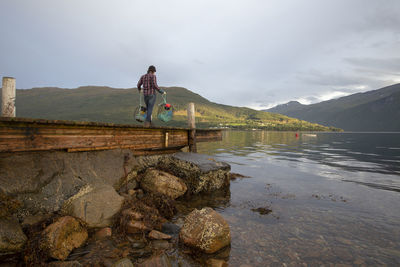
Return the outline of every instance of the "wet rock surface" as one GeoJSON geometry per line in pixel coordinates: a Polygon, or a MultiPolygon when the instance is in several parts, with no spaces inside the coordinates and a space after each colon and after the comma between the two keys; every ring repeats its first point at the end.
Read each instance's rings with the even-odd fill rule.
{"type": "Polygon", "coordinates": [[[3,255],[15,253],[21,250],[25,244],[27,240],[27,238],[23,231],[18,222],[15,218],[0,218],[0,255],[3,255]]]}
{"type": "Polygon", "coordinates": [[[144,174],[143,178],[141,180],[140,184],[142,188],[146,191],[150,192],[163,194],[175,199],[185,194],[187,187],[185,183],[179,178],[175,176],[165,172],[154,169],[148,169],[144,174]]]}
{"type": "Polygon", "coordinates": [[[210,192],[223,188],[229,187],[230,181],[229,173],[230,169],[230,165],[226,163],[215,160],[213,157],[206,155],[194,153],[188,153],[180,152],[168,157],[163,158],[159,163],[159,167],[168,171],[178,177],[184,180],[188,188],[188,193],[194,194],[210,192]]]}
{"type": "Polygon", "coordinates": [[[185,221],[179,235],[180,239],[186,245],[200,250],[206,253],[213,253],[230,244],[231,238],[229,226],[223,217],[212,209],[210,208],[202,208],[204,209],[192,211],[185,219],[185,221]]]}
{"type": "Polygon", "coordinates": [[[103,184],[96,184],[94,185],[88,185],[82,188],[77,194],[73,196],[65,202],[62,208],[62,213],[64,214],[73,216],[82,220],[90,227],[104,227],[112,225],[112,217],[119,212],[125,199],[119,195],[112,186],[103,184]]]}

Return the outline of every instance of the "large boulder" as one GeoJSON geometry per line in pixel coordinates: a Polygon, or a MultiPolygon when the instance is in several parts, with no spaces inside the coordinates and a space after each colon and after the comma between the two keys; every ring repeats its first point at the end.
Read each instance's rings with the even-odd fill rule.
{"type": "Polygon", "coordinates": [[[56,221],[48,226],[42,233],[42,241],[40,245],[41,249],[47,253],[51,257],[55,259],[61,260],[65,260],[73,249],[79,247],[84,244],[88,237],[87,231],[81,222],[74,218],[70,216],[66,216],[60,218],[56,221]]]}
{"type": "Polygon", "coordinates": [[[15,253],[21,251],[23,247],[27,240],[27,238],[23,232],[17,220],[13,218],[0,218],[0,255],[10,254],[15,253]]]}
{"type": "Polygon", "coordinates": [[[64,180],[74,178],[81,180],[85,183],[103,183],[111,185],[117,188],[125,182],[135,177],[137,171],[142,171],[149,167],[156,166],[162,156],[135,156],[131,149],[115,149],[111,150],[68,153],[63,151],[42,151],[34,152],[0,153],[0,188],[5,194],[33,193],[38,192],[42,187],[50,182],[55,178],[60,177],[64,180]]]}
{"type": "Polygon", "coordinates": [[[160,162],[158,166],[162,169],[167,170],[184,181],[188,188],[188,193],[195,194],[202,192],[210,192],[224,188],[229,188],[230,180],[229,176],[230,166],[229,164],[223,162],[217,161],[210,156],[201,154],[180,152],[168,157],[164,157],[160,162]]]}
{"type": "Polygon", "coordinates": [[[63,214],[73,216],[79,218],[85,222],[86,222],[89,227],[104,227],[112,225],[112,218],[116,213],[120,211],[124,201],[124,198],[118,194],[112,186],[104,184],[96,184],[94,185],[87,185],[80,190],[77,194],[73,196],[65,202],[62,208],[63,214]]]}
{"type": "Polygon", "coordinates": [[[196,209],[186,216],[184,224],[179,235],[181,241],[188,246],[198,249],[206,253],[213,253],[230,244],[231,240],[230,229],[228,224],[222,216],[210,208],[207,207],[200,210],[196,209]]]}
{"type": "Polygon", "coordinates": [[[179,178],[175,176],[165,172],[154,169],[148,169],[145,173],[140,183],[142,188],[146,191],[156,193],[160,193],[168,196],[175,199],[183,195],[187,190],[185,183],[179,178]]]}
{"type": "Polygon", "coordinates": [[[126,183],[132,181],[136,178],[137,172],[141,172],[150,167],[155,167],[163,156],[135,156],[132,150],[128,149],[114,149],[112,150],[81,152],[70,153],[63,151],[44,151],[30,152],[0,153],[0,191],[8,195],[13,195],[15,199],[21,202],[22,207],[17,210],[17,216],[21,219],[27,216],[38,214],[38,213],[45,214],[59,211],[65,200],[76,194],[80,188],[87,184],[103,183],[113,186],[117,191],[121,186],[125,187],[126,183]]]}

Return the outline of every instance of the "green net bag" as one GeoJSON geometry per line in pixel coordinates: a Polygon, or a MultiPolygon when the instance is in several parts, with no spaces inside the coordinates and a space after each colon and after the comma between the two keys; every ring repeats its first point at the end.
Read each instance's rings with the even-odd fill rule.
{"type": "Polygon", "coordinates": [[[173,109],[172,105],[167,103],[166,96],[166,94],[163,94],[161,103],[158,105],[158,109],[157,116],[160,121],[167,122],[171,121],[173,117],[173,109]]]}
{"type": "Polygon", "coordinates": [[[139,106],[136,107],[134,113],[134,118],[139,122],[144,122],[146,120],[147,114],[147,109],[145,105],[143,104],[144,100],[143,99],[142,100],[143,96],[140,92],[139,95],[139,106]]]}

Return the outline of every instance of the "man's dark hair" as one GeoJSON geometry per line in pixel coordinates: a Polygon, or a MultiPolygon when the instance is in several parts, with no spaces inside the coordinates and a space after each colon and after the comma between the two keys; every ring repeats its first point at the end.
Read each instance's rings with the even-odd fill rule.
{"type": "Polygon", "coordinates": [[[154,72],[152,73],[156,72],[156,70],[155,66],[151,65],[152,66],[149,66],[147,73],[154,72]]]}

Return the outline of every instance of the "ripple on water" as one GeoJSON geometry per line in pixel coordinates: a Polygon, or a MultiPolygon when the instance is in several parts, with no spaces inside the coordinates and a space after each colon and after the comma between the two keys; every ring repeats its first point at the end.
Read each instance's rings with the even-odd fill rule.
{"type": "MultiPolygon", "coordinates": [[[[232,235],[232,244],[229,254],[229,264],[233,266],[248,265],[254,266],[283,265],[292,266],[307,265],[312,266],[327,265],[363,265],[374,266],[379,265],[400,266],[400,205],[400,194],[393,189],[400,188],[400,171],[398,149],[388,149],[400,147],[400,135],[348,134],[318,134],[318,138],[304,142],[297,140],[292,133],[260,132],[250,135],[244,131],[228,132],[224,133],[224,142],[212,145],[202,144],[198,147],[216,155],[220,161],[226,157],[231,162],[236,162],[232,167],[234,172],[246,175],[253,178],[235,180],[231,185],[230,199],[218,208],[230,224],[232,235]],[[236,140],[242,140],[242,146],[232,145],[236,140]],[[226,147],[223,155],[215,149],[226,147]]],[[[201,201],[206,201],[207,197],[203,196],[201,201]]]]}

